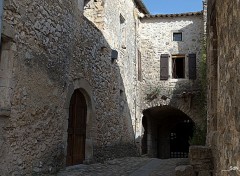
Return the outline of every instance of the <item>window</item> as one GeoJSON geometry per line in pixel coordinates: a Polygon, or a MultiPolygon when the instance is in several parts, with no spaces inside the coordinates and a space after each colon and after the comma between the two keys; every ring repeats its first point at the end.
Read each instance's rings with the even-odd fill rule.
{"type": "Polygon", "coordinates": [[[124,24],[125,23],[125,19],[121,13],[120,15],[120,24],[124,24]]]}
{"type": "Polygon", "coordinates": [[[182,32],[174,32],[173,35],[173,41],[182,41],[182,32]]]}
{"type": "Polygon", "coordinates": [[[122,14],[120,14],[120,48],[125,49],[126,49],[126,21],[122,14]]]}
{"type": "Polygon", "coordinates": [[[181,78],[185,78],[185,57],[183,56],[172,56],[172,78],[177,78],[175,79],[181,78]]]}
{"type": "MultiPolygon", "coordinates": [[[[10,89],[11,91],[11,86],[10,82],[12,82],[12,78],[13,62],[14,51],[12,48],[15,44],[12,40],[11,36],[9,37],[2,34],[2,39],[1,46],[0,65],[0,97],[5,101],[0,101],[0,116],[5,116],[9,117],[10,113],[11,104],[9,98],[11,94],[10,89]]],[[[10,28],[5,28],[8,29],[10,28]]]]}
{"type": "Polygon", "coordinates": [[[141,59],[141,53],[138,49],[138,81],[142,82],[141,81],[143,80],[142,76],[142,72],[141,59]]]}
{"type": "Polygon", "coordinates": [[[160,80],[167,80],[170,78],[177,79],[181,79],[188,78],[191,80],[195,80],[197,77],[197,65],[196,54],[190,54],[187,56],[184,54],[176,54],[171,56],[171,57],[167,54],[161,54],[160,59],[160,80]]]}

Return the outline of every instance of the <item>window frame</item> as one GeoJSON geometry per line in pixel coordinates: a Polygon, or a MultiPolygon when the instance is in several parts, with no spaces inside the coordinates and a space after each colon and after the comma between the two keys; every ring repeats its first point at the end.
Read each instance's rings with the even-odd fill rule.
{"type": "Polygon", "coordinates": [[[189,80],[188,71],[189,73],[188,66],[188,56],[187,54],[179,53],[176,54],[176,53],[170,55],[169,65],[169,69],[170,79],[173,81],[189,80]],[[173,58],[184,58],[184,78],[177,78],[173,77],[173,71],[174,73],[173,66],[173,58]]]}
{"type": "Polygon", "coordinates": [[[172,71],[171,75],[172,79],[186,79],[186,70],[187,72],[186,67],[186,56],[184,55],[172,55],[171,59],[172,61],[171,67],[172,65],[172,71]],[[182,60],[183,64],[182,62],[183,77],[178,78],[177,75],[177,70],[176,72],[177,68],[177,67],[176,63],[174,66],[174,61],[176,61],[176,59],[182,59],[183,61],[182,60]]]}
{"type": "Polygon", "coordinates": [[[181,31],[173,31],[172,34],[172,41],[180,42],[183,41],[183,32],[181,31]],[[174,37],[174,35],[178,35],[181,34],[181,40],[176,40],[175,41],[176,37],[174,37]]]}

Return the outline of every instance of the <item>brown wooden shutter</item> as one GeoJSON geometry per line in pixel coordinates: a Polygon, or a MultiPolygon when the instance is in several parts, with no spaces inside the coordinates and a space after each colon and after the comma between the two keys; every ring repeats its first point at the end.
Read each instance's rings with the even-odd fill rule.
{"type": "Polygon", "coordinates": [[[168,61],[169,55],[167,54],[161,54],[160,61],[160,80],[168,80],[168,74],[169,70],[168,65],[168,61]]]}
{"type": "Polygon", "coordinates": [[[141,53],[138,49],[138,80],[141,81],[143,80],[142,75],[142,70],[141,57],[141,53]]]}
{"type": "Polygon", "coordinates": [[[189,79],[194,79],[192,80],[196,79],[196,54],[189,54],[189,79]]]}

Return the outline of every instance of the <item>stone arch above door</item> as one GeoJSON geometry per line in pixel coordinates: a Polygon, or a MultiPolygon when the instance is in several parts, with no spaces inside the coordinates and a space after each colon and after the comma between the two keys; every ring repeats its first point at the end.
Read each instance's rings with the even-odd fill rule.
{"type": "MultiPolygon", "coordinates": [[[[96,117],[95,116],[95,107],[93,99],[93,93],[92,88],[88,81],[84,79],[77,79],[73,81],[73,83],[68,86],[67,96],[66,99],[64,106],[65,112],[66,110],[66,115],[67,115],[64,127],[65,134],[64,139],[66,146],[67,146],[67,133],[68,125],[69,111],[70,101],[73,94],[75,90],[80,90],[82,94],[83,94],[86,101],[87,107],[86,129],[86,134],[85,153],[85,162],[90,162],[93,158],[93,149],[95,137],[96,133],[95,132],[96,127],[95,126],[96,117]]],[[[66,150],[65,153],[67,156],[67,147],[65,147],[66,150]]]]}
{"type": "MultiPolygon", "coordinates": [[[[157,107],[162,107],[166,106],[177,109],[181,111],[187,115],[192,118],[192,119],[196,124],[200,124],[202,123],[202,119],[200,115],[200,110],[195,106],[191,106],[192,101],[191,98],[192,97],[189,97],[185,99],[180,97],[174,98],[169,99],[165,101],[160,97],[157,98],[150,102],[144,103],[142,107],[142,112],[146,111],[145,110],[157,107]]],[[[140,120],[142,120],[141,118],[140,120]]]]}

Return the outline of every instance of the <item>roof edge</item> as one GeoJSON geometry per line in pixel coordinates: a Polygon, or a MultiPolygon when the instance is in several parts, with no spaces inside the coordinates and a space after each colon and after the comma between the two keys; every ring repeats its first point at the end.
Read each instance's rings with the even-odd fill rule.
{"type": "Polygon", "coordinates": [[[167,17],[176,17],[191,16],[198,16],[203,15],[203,11],[199,11],[197,12],[189,12],[185,13],[173,14],[155,14],[157,15],[145,14],[144,18],[143,16],[142,19],[147,18],[152,18],[167,17]]]}
{"type": "Polygon", "coordinates": [[[143,0],[135,0],[133,1],[137,4],[136,5],[141,12],[145,14],[149,14],[150,16],[150,13],[145,5],[142,1],[143,0]]]}

